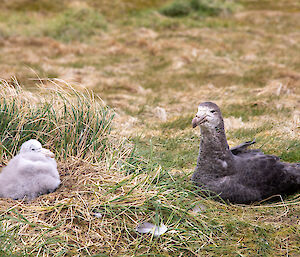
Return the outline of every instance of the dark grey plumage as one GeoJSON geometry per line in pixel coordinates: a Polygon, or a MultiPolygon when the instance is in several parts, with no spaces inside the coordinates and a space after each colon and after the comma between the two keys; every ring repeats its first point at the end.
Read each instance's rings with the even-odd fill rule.
{"type": "Polygon", "coordinates": [[[192,180],[195,184],[218,194],[225,200],[235,203],[249,203],[262,200],[273,195],[295,192],[300,189],[300,165],[281,162],[278,157],[271,155],[264,155],[261,151],[256,149],[252,150],[246,148],[256,141],[246,142],[236,147],[229,149],[225,134],[223,118],[220,109],[216,104],[210,102],[206,102],[199,105],[197,114],[192,123],[193,127],[200,126],[201,134],[201,139],[197,166],[193,175],[192,180]]]}
{"type": "Polygon", "coordinates": [[[42,147],[42,145],[36,140],[32,139],[22,144],[20,153],[10,160],[7,166],[3,168],[0,174],[0,197],[16,199],[21,199],[25,198],[28,200],[34,199],[40,195],[52,192],[59,186],[60,182],[59,174],[57,170],[57,165],[52,152],[42,147]]]}

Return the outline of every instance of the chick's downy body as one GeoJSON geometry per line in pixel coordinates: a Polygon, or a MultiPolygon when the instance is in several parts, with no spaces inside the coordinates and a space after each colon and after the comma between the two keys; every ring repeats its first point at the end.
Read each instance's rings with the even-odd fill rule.
{"type": "Polygon", "coordinates": [[[7,166],[3,168],[0,174],[0,197],[19,199],[25,198],[28,200],[34,199],[40,195],[52,192],[60,185],[60,180],[55,159],[53,158],[54,154],[48,150],[42,147],[40,143],[36,140],[29,140],[22,145],[21,148],[20,153],[10,160],[7,166]]]}

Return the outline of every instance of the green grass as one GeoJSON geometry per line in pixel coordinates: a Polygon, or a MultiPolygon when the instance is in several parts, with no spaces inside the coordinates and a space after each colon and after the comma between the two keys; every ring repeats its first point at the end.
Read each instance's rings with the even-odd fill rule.
{"type": "Polygon", "coordinates": [[[43,29],[43,35],[51,37],[60,40],[64,42],[79,41],[84,41],[102,31],[106,29],[106,22],[104,18],[101,13],[95,10],[87,8],[80,9],[70,9],[49,20],[45,27],[43,29]]]}
{"type": "Polygon", "coordinates": [[[59,228],[59,226],[53,227],[48,227],[41,224],[33,223],[31,222],[19,212],[13,208],[6,213],[0,215],[0,238],[1,245],[0,256],[32,256],[32,253],[38,250],[37,245],[33,244],[31,248],[24,249],[24,242],[22,242],[20,236],[18,236],[17,231],[21,231],[23,227],[28,226],[38,234],[37,238],[35,238],[36,242],[41,241],[45,249],[44,253],[51,253],[55,247],[55,244],[59,244],[64,243],[62,239],[59,235],[54,237],[48,234],[55,229],[59,228]]]}
{"type": "MultiPolygon", "coordinates": [[[[42,91],[38,94],[40,101],[34,100],[33,95],[19,88],[15,89],[2,82],[1,123],[2,158],[15,154],[21,142],[31,137],[37,137],[44,143],[50,143],[56,150],[56,156],[64,182],[58,192],[43,196],[31,203],[21,203],[17,206],[14,201],[1,200],[3,206],[8,206],[0,211],[0,232],[4,254],[9,255],[31,256],[40,253],[56,256],[65,255],[121,255],[130,253],[134,256],[153,255],[164,256],[170,253],[174,256],[199,254],[208,256],[252,254],[250,256],[268,256],[276,254],[276,240],[273,235],[278,232],[274,227],[263,221],[265,217],[276,217],[285,211],[286,205],[271,206],[267,209],[257,209],[253,207],[231,206],[212,200],[190,182],[190,175],[196,162],[199,137],[189,133],[171,137],[169,135],[178,124],[185,131],[191,117],[187,116],[181,124],[178,118],[161,126],[165,134],[150,139],[134,138],[135,151],[128,147],[129,141],[124,141],[117,147],[112,147],[112,141],[116,140],[110,136],[109,131],[112,116],[107,108],[102,106],[90,94],[81,94],[74,90],[68,92],[57,90],[48,92],[42,91]],[[153,238],[149,235],[138,234],[134,229],[140,221],[163,222],[169,229],[167,233],[158,238],[153,238]],[[197,204],[205,205],[205,210],[198,214],[192,214],[191,209],[197,204]],[[6,90],[17,93],[17,97],[9,97],[6,90]],[[93,212],[101,213],[102,218],[94,218],[93,212]],[[100,157],[104,158],[89,158],[89,154],[100,157]],[[72,163],[66,166],[65,161],[72,163]],[[8,240],[13,244],[7,245],[8,240]]],[[[285,225],[281,233],[286,236],[293,231],[291,227],[285,225]]],[[[286,203],[292,206],[297,199],[291,198],[286,203]]],[[[290,247],[291,254],[298,249],[290,247]]]]}
{"type": "Polygon", "coordinates": [[[218,15],[222,13],[229,13],[233,11],[236,6],[234,2],[230,1],[223,1],[215,0],[211,1],[205,0],[192,0],[186,1],[180,0],[176,0],[161,8],[160,11],[163,15],[171,17],[180,17],[187,16],[191,14],[195,14],[195,15],[204,17],[209,16],[214,16],[218,15]]]}
{"type": "Polygon", "coordinates": [[[298,162],[299,164],[300,148],[300,141],[298,140],[285,140],[285,143],[283,147],[285,151],[281,151],[279,157],[285,161],[288,162],[298,162]]]}
{"type": "Polygon", "coordinates": [[[69,93],[59,90],[52,90],[52,95],[49,99],[43,98],[37,102],[31,102],[29,97],[25,102],[23,99],[23,90],[18,87],[16,91],[17,97],[5,97],[11,86],[5,82],[1,82],[2,96],[0,103],[0,139],[3,151],[10,156],[15,155],[21,144],[31,138],[38,138],[43,143],[51,141],[56,152],[62,154],[65,158],[69,156],[79,156],[82,158],[97,152],[98,158],[102,156],[101,152],[105,151],[108,136],[110,131],[110,125],[114,114],[105,106],[101,107],[95,100],[93,95],[84,94],[74,91],[69,93]]]}
{"type": "Polygon", "coordinates": [[[266,85],[266,82],[272,78],[272,79],[276,79],[277,74],[276,69],[269,67],[260,67],[256,68],[253,68],[249,70],[246,71],[240,81],[244,84],[250,86],[254,85],[255,86],[261,87],[266,85]]]}
{"type": "Polygon", "coordinates": [[[191,127],[191,123],[194,116],[192,115],[188,115],[183,117],[182,116],[178,117],[175,119],[174,120],[165,122],[160,125],[163,130],[166,129],[172,129],[179,130],[177,129],[183,130],[189,127],[191,127]]]}
{"type": "Polygon", "coordinates": [[[257,102],[246,104],[232,104],[222,109],[222,112],[224,117],[228,117],[232,116],[237,118],[241,117],[243,121],[248,121],[252,117],[266,115],[278,114],[282,114],[289,115],[292,109],[284,107],[277,109],[279,108],[274,108],[272,107],[268,104],[261,102],[257,101],[257,102]]]}
{"type": "Polygon", "coordinates": [[[283,9],[283,6],[286,11],[291,12],[299,10],[300,5],[298,1],[288,0],[283,2],[277,1],[271,1],[267,0],[257,1],[253,5],[253,1],[242,0],[239,2],[245,6],[245,8],[252,10],[272,10],[279,11],[283,9]]]}
{"type": "Polygon", "coordinates": [[[235,130],[229,131],[228,136],[229,139],[239,139],[240,142],[256,139],[256,143],[253,148],[261,148],[262,151],[267,154],[274,154],[280,157],[283,161],[288,162],[299,162],[300,150],[300,144],[299,140],[291,140],[283,139],[279,137],[269,136],[264,135],[267,131],[271,131],[275,124],[266,124],[262,126],[255,128],[243,128],[235,130]]]}
{"type": "MultiPolygon", "coordinates": [[[[215,15],[219,13],[230,12],[235,8],[235,3],[227,4],[229,3],[217,0],[212,2],[208,1],[193,0],[189,1],[177,1],[162,8],[167,1],[159,1],[155,0],[149,1],[145,1],[121,0],[122,3],[105,1],[100,3],[92,0],[88,1],[86,5],[74,7],[64,0],[60,5],[56,0],[52,2],[47,0],[37,1],[22,0],[8,2],[2,7],[5,11],[0,14],[0,35],[11,36],[20,35],[30,37],[36,37],[47,36],[63,42],[71,42],[75,41],[86,42],[92,40],[94,36],[100,34],[108,29],[108,24],[112,22],[117,25],[134,24],[139,27],[151,27],[157,29],[167,29],[179,27],[183,24],[189,27],[195,27],[199,26],[199,21],[195,22],[195,16],[181,22],[174,21],[173,19],[160,19],[155,13],[155,9],[161,9],[161,12],[169,16],[185,16],[192,12],[198,17],[215,15]],[[39,13],[43,13],[43,17],[39,16],[39,13]]],[[[219,26],[217,21],[214,26],[219,26]]]]}
{"type": "Polygon", "coordinates": [[[167,170],[175,168],[192,168],[195,166],[197,157],[199,137],[195,136],[196,135],[190,133],[169,138],[167,131],[165,134],[157,137],[153,137],[150,139],[142,139],[138,137],[132,139],[136,145],[139,155],[151,157],[152,162],[161,164],[167,170]]]}
{"type": "Polygon", "coordinates": [[[1,247],[0,252],[0,256],[22,256],[21,254],[15,253],[17,252],[13,250],[16,246],[15,238],[14,237],[14,233],[5,227],[2,222],[3,222],[3,218],[0,218],[0,241],[1,247]]]}
{"type": "Polygon", "coordinates": [[[91,40],[92,37],[99,34],[107,29],[107,22],[101,12],[90,8],[66,8],[61,11],[52,13],[50,7],[49,11],[45,6],[44,12],[45,12],[43,19],[39,16],[39,9],[29,15],[26,11],[11,10],[0,15],[0,32],[5,36],[43,37],[47,36],[66,43],[74,41],[82,42],[91,40]]]}
{"type": "Polygon", "coordinates": [[[189,5],[191,4],[186,1],[176,1],[166,6],[159,10],[163,15],[173,17],[177,17],[186,16],[190,14],[192,10],[191,6],[189,5]]]}
{"type": "Polygon", "coordinates": [[[242,128],[232,131],[231,131],[228,133],[229,137],[236,138],[242,141],[244,140],[246,141],[253,140],[253,139],[258,137],[260,133],[264,132],[267,130],[271,130],[273,126],[272,124],[267,124],[265,125],[260,127],[254,128],[242,128]]]}
{"type": "Polygon", "coordinates": [[[284,161],[286,162],[299,163],[299,157],[300,151],[299,144],[300,146],[300,141],[296,139],[288,139],[278,137],[280,136],[275,136],[273,137],[266,137],[262,138],[262,144],[264,152],[266,152],[270,154],[274,154],[278,156],[284,161]]]}

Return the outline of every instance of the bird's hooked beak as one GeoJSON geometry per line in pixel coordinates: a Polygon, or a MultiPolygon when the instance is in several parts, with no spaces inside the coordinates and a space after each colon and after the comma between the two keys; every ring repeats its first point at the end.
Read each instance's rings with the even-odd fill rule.
{"type": "Polygon", "coordinates": [[[39,151],[42,153],[46,156],[52,158],[56,157],[55,156],[55,154],[49,150],[44,148],[43,148],[39,151]]]}
{"type": "Polygon", "coordinates": [[[207,115],[206,114],[200,115],[197,114],[195,118],[193,118],[192,123],[192,127],[194,128],[201,124],[202,124],[207,121],[206,119],[207,115]]]}

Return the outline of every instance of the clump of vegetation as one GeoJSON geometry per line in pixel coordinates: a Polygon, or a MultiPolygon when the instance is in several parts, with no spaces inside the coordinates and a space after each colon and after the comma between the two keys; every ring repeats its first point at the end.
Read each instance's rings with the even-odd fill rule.
{"type": "Polygon", "coordinates": [[[1,91],[0,110],[0,139],[2,148],[5,154],[9,156],[15,155],[22,143],[32,138],[38,138],[43,143],[49,144],[56,149],[56,153],[62,153],[64,158],[71,156],[80,156],[81,159],[90,156],[100,158],[108,145],[107,145],[113,113],[108,107],[102,105],[96,100],[92,94],[88,94],[80,93],[75,90],[69,92],[59,89],[44,91],[44,93],[52,92],[51,97],[46,98],[39,94],[36,95],[28,92],[24,92],[18,85],[14,88],[9,84],[4,81],[0,82],[1,91]]]}
{"type": "Polygon", "coordinates": [[[180,0],[176,0],[171,3],[160,9],[160,11],[163,15],[171,17],[179,17],[186,16],[191,14],[195,14],[201,16],[215,16],[221,14],[221,13],[226,14],[231,12],[236,8],[236,4],[231,1],[221,0],[192,0],[186,1],[180,0]]]}
{"type": "Polygon", "coordinates": [[[186,16],[190,14],[192,10],[191,5],[186,1],[175,1],[170,4],[160,9],[160,11],[163,15],[171,17],[177,17],[186,16]]]}
{"type": "Polygon", "coordinates": [[[106,29],[106,22],[103,16],[96,10],[88,8],[81,8],[79,9],[69,9],[50,20],[46,24],[43,30],[44,35],[66,42],[75,41],[83,41],[87,38],[97,34],[98,32],[106,29]]]}

